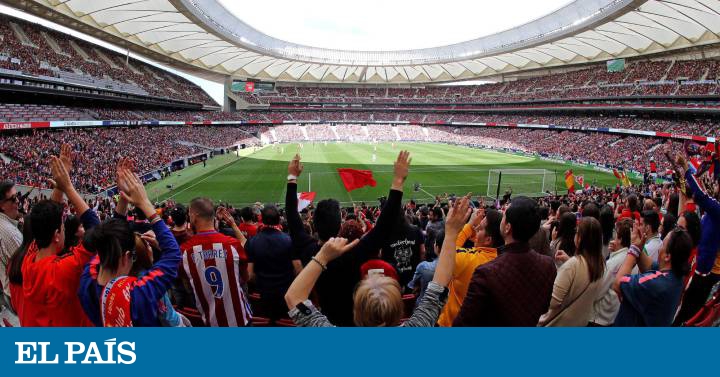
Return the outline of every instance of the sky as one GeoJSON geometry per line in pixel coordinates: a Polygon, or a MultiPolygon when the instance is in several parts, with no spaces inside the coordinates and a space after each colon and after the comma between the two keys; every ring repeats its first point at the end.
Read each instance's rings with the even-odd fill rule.
{"type": "MultiPolygon", "coordinates": [[[[434,47],[469,40],[504,30],[531,21],[567,4],[571,0],[507,0],[499,1],[479,0],[471,1],[443,0],[365,0],[359,1],[325,0],[271,0],[257,1],[219,0],[220,3],[242,20],[260,31],[276,38],[296,43],[319,47],[356,50],[390,50],[434,47]]],[[[126,54],[123,50],[96,39],[10,8],[0,4],[0,12],[41,24],[126,54]]],[[[205,89],[219,104],[223,104],[223,86],[219,84],[165,67],[163,68],[187,78],[205,89]]],[[[132,57],[160,67],[157,63],[132,53],[132,57]]]]}

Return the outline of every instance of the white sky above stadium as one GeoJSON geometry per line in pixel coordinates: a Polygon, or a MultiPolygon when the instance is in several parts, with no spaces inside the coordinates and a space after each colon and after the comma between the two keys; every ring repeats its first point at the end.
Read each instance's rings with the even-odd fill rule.
{"type": "MultiPolygon", "coordinates": [[[[551,12],[570,2],[570,0],[510,0],[496,1],[484,0],[468,1],[446,0],[441,2],[426,0],[365,0],[361,3],[327,0],[276,0],[256,1],[218,0],[229,10],[233,12],[242,20],[260,31],[276,38],[296,43],[317,47],[357,50],[390,50],[434,47],[473,39],[504,30],[527,22],[551,12]]],[[[125,54],[124,50],[97,39],[0,4],[0,12],[46,26],[119,52],[125,54]]],[[[168,70],[187,78],[202,87],[222,106],[223,100],[223,85],[193,76],[162,66],[168,70]]],[[[161,65],[133,53],[129,55],[154,65],[161,65]]]]}
{"type": "Polygon", "coordinates": [[[234,13],[237,17],[263,33],[282,40],[317,47],[352,50],[396,50],[435,47],[470,40],[520,25],[549,13],[567,4],[571,0],[480,0],[472,1],[443,0],[364,0],[360,3],[334,0],[277,0],[255,1],[218,0],[224,7],[234,13]]]}

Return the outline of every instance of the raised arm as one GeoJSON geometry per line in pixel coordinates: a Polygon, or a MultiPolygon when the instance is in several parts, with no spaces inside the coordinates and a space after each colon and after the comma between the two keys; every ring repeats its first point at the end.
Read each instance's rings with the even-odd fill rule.
{"type": "Polygon", "coordinates": [[[219,207],[217,213],[217,217],[231,227],[234,233],[235,238],[239,240],[241,245],[245,247],[247,240],[246,238],[237,225],[234,218],[225,207],[219,207]]]}
{"type": "MultiPolygon", "coordinates": [[[[114,212],[113,217],[127,219],[128,206],[128,202],[126,198],[119,196],[118,202],[115,208],[114,212]]],[[[126,158],[120,158],[118,162],[116,176],[116,182],[118,185],[118,193],[119,191],[119,176],[121,171],[127,169],[133,171],[133,164],[131,160],[126,158]]]]}
{"type": "Polygon", "coordinates": [[[382,209],[374,227],[368,234],[363,237],[357,251],[373,250],[379,249],[384,241],[392,230],[396,218],[401,215],[401,208],[403,192],[403,185],[409,173],[409,168],[411,160],[409,151],[401,151],[398,156],[394,165],[394,175],[387,201],[382,209]]]}
{"type": "Polygon", "coordinates": [[[120,194],[122,198],[143,212],[152,225],[154,237],[149,234],[142,235],[144,239],[157,246],[161,251],[160,257],[146,274],[140,278],[136,287],[133,291],[133,321],[143,321],[141,313],[153,312],[157,308],[158,302],[165,294],[177,276],[181,256],[179,247],[174,237],[164,222],[156,213],[138,176],[126,168],[121,168],[118,174],[118,186],[121,190],[120,194]]]}
{"type": "Polygon", "coordinates": [[[433,279],[433,282],[446,288],[452,279],[455,263],[455,257],[456,253],[455,242],[460,231],[463,227],[471,214],[472,210],[469,205],[470,194],[454,202],[446,218],[445,225],[445,235],[439,259],[433,279]]]}
{"type": "Polygon", "coordinates": [[[302,247],[315,240],[305,231],[299,214],[297,210],[298,206],[297,191],[297,179],[301,174],[304,167],[301,161],[301,156],[297,153],[288,165],[288,177],[285,202],[285,209],[290,236],[295,247],[302,247]]]}

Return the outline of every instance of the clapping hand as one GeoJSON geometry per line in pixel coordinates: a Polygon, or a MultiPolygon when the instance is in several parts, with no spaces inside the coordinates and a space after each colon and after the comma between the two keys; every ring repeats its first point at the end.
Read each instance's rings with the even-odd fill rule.
{"type": "Polygon", "coordinates": [[[235,220],[233,217],[226,208],[221,206],[222,207],[218,207],[218,209],[216,213],[217,218],[232,228],[235,224],[236,226],[235,220]]]}
{"type": "Polygon", "coordinates": [[[118,187],[120,190],[120,194],[121,198],[127,201],[140,209],[148,216],[155,212],[147,196],[146,190],[137,175],[128,169],[124,167],[118,170],[118,187]]]}
{"type": "Polygon", "coordinates": [[[641,249],[643,248],[646,242],[646,237],[643,230],[641,225],[640,225],[639,221],[636,221],[633,226],[633,229],[631,235],[631,244],[641,249]]]}
{"type": "Polygon", "coordinates": [[[65,166],[63,162],[59,157],[55,156],[51,156],[50,165],[53,178],[50,181],[51,185],[61,191],[66,193],[73,188],[69,173],[65,166]]]}
{"type": "Polygon", "coordinates": [[[469,194],[455,201],[451,207],[445,221],[445,229],[446,235],[450,234],[450,235],[459,233],[465,224],[472,211],[469,204],[470,198],[470,194],[469,194]]]}

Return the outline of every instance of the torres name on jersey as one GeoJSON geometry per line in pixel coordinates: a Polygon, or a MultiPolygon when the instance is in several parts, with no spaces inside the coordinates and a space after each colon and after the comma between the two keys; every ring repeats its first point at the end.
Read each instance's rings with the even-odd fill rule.
{"type": "Polygon", "coordinates": [[[215,231],[197,233],[181,246],[183,269],[185,276],[189,280],[194,292],[198,308],[207,326],[244,326],[249,324],[252,316],[250,306],[242,286],[247,275],[247,257],[243,248],[238,240],[215,231]]]}

